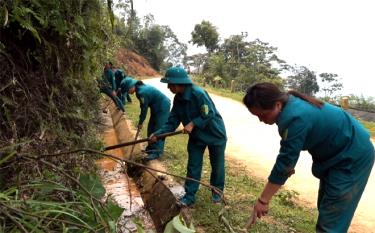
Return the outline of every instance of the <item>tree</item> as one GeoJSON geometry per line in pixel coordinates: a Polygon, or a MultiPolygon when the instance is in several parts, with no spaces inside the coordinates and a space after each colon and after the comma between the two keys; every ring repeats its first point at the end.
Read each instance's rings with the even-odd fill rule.
{"type": "Polygon", "coordinates": [[[196,24],[193,31],[191,32],[192,38],[191,42],[195,45],[200,46],[205,46],[208,52],[211,53],[215,51],[218,48],[219,36],[218,32],[216,27],[212,25],[209,21],[205,21],[203,20],[200,24],[196,24]]]}
{"type": "Polygon", "coordinates": [[[209,58],[207,67],[208,67],[212,77],[220,75],[227,83],[236,78],[239,89],[244,90],[253,83],[263,81],[272,82],[278,85],[282,83],[281,77],[279,75],[279,70],[274,66],[283,62],[275,55],[276,48],[271,46],[267,43],[263,42],[258,39],[250,42],[244,40],[246,36],[240,35],[233,35],[226,39],[225,39],[223,44],[221,45],[218,53],[222,53],[223,61],[209,58]]]}
{"type": "Polygon", "coordinates": [[[182,61],[184,56],[186,55],[187,46],[179,41],[177,37],[173,32],[168,26],[163,26],[156,24],[154,24],[152,15],[149,15],[144,18],[144,23],[143,27],[139,31],[137,37],[133,39],[137,52],[144,56],[156,70],[160,70],[163,63],[169,63],[176,64],[182,61]]]}
{"type": "Polygon", "coordinates": [[[341,90],[343,87],[343,85],[338,78],[338,76],[337,74],[327,73],[322,73],[318,76],[320,76],[324,86],[323,87],[322,89],[325,97],[331,96],[334,92],[341,90]]]}
{"type": "Polygon", "coordinates": [[[202,67],[205,62],[207,59],[207,54],[193,54],[195,55],[187,56],[185,60],[186,62],[184,63],[189,63],[193,65],[197,69],[196,72],[199,73],[202,71],[202,67]]]}
{"type": "Polygon", "coordinates": [[[167,51],[163,46],[164,38],[164,33],[163,28],[159,25],[153,25],[147,28],[146,27],[141,30],[139,34],[138,40],[135,41],[136,48],[139,53],[145,57],[156,70],[158,70],[166,55],[167,51]]]}
{"type": "Polygon", "coordinates": [[[129,35],[133,33],[139,28],[139,19],[136,15],[134,8],[133,0],[118,0],[116,6],[119,16],[118,16],[120,23],[115,24],[114,31],[116,34],[124,36],[124,39],[127,40],[129,35]]]}
{"type": "Polygon", "coordinates": [[[288,76],[287,81],[287,87],[305,94],[312,96],[319,91],[319,85],[318,85],[315,72],[311,71],[306,67],[305,66],[301,66],[293,69],[294,75],[288,76]]]}
{"type": "Polygon", "coordinates": [[[162,26],[164,27],[165,35],[164,46],[165,46],[167,50],[167,54],[165,59],[164,62],[169,63],[171,63],[175,65],[182,62],[186,56],[187,45],[183,43],[180,42],[177,37],[174,33],[169,27],[170,26],[162,26]]]}
{"type": "Polygon", "coordinates": [[[224,53],[225,54],[227,59],[230,60],[237,61],[235,62],[240,62],[242,57],[244,57],[246,53],[246,47],[248,47],[249,43],[243,40],[243,36],[239,35],[233,35],[226,39],[225,39],[223,45],[222,43],[221,49],[224,53]]]}

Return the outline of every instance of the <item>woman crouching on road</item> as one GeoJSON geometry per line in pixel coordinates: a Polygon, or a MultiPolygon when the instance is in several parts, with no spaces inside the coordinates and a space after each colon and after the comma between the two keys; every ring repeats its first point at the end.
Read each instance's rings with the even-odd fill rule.
{"type": "Polygon", "coordinates": [[[243,101],[250,113],[258,117],[260,121],[270,125],[276,123],[281,137],[280,149],[275,163],[262,194],[255,203],[249,224],[253,224],[268,212],[268,205],[272,197],[293,173],[301,150],[307,150],[312,156],[312,174],[320,180],[317,206],[319,213],[315,232],[347,232],[355,211],[368,180],[374,161],[374,148],[367,130],[352,116],[340,108],[295,91],[281,92],[277,86],[271,83],[258,83],[248,89],[243,101]]]}

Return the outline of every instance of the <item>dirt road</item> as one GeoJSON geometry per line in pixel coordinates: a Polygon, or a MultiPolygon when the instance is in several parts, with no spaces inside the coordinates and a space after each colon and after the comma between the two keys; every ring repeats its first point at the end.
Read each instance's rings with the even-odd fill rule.
{"type": "MultiPolygon", "coordinates": [[[[223,117],[226,127],[228,138],[226,153],[229,158],[241,159],[249,169],[253,175],[265,179],[267,179],[269,173],[272,168],[278,153],[280,138],[278,134],[276,125],[269,126],[262,123],[255,117],[250,114],[246,108],[239,102],[226,98],[210,94],[217,108],[223,117]]],[[[307,205],[315,206],[319,182],[311,173],[311,166],[312,162],[311,157],[308,152],[302,152],[296,167],[296,174],[291,177],[286,183],[286,187],[294,190],[300,193],[300,196],[307,205]]],[[[375,202],[371,200],[375,195],[375,173],[373,170],[364,193],[356,211],[350,230],[350,232],[363,233],[361,232],[371,233],[375,233],[375,202]]],[[[173,98],[173,94],[168,90],[166,84],[160,83],[159,79],[151,79],[144,81],[148,84],[155,86],[164,92],[168,97],[173,98]]]]}

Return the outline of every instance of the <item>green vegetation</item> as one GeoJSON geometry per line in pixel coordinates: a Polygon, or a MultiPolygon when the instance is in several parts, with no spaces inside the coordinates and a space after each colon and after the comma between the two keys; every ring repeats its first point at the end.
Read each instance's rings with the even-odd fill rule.
{"type": "MultiPolygon", "coordinates": [[[[216,87],[220,86],[224,88],[228,88],[234,79],[236,83],[235,91],[244,92],[248,86],[258,82],[272,82],[284,89],[292,89],[313,96],[319,93],[327,101],[339,104],[342,97],[339,92],[343,89],[342,81],[337,74],[324,72],[319,74],[303,65],[290,65],[276,55],[277,48],[270,45],[266,42],[256,39],[252,41],[247,40],[248,32],[242,32],[236,35],[232,35],[227,38],[223,38],[223,43],[220,44],[217,38],[220,37],[214,24],[208,21],[203,21],[199,24],[196,24],[193,31],[191,32],[192,38],[190,42],[198,46],[204,46],[208,53],[189,56],[184,58],[184,64],[195,67],[194,72],[200,76],[203,83],[212,85],[216,87]]],[[[374,98],[367,98],[350,95],[350,107],[367,111],[375,111],[374,98]]]]}
{"type": "Polygon", "coordinates": [[[154,17],[150,14],[141,19],[137,16],[136,11],[132,12],[127,1],[119,0],[119,4],[117,4],[118,10],[120,13],[120,17],[116,18],[116,23],[114,32],[115,42],[112,46],[117,47],[123,47],[136,52],[146,58],[155,70],[159,71],[178,63],[186,56],[187,45],[180,42],[168,25],[159,25],[154,22],[154,17]]]}
{"type": "Polygon", "coordinates": [[[35,158],[42,155],[55,153],[75,148],[100,148],[100,143],[97,137],[99,105],[98,101],[100,97],[95,78],[101,74],[103,61],[108,59],[101,54],[111,54],[106,44],[111,38],[111,26],[108,14],[110,6],[99,0],[70,1],[46,0],[0,1],[0,84],[0,179],[0,232],[90,232],[94,231],[115,232],[117,219],[122,210],[110,201],[102,204],[103,188],[95,174],[94,156],[88,156],[83,153],[77,153],[55,156],[46,156],[41,159],[35,158]]]}
{"type": "MultiPolygon", "coordinates": [[[[226,159],[226,183],[225,194],[228,204],[225,208],[224,216],[229,222],[236,232],[243,232],[245,224],[250,216],[253,203],[260,194],[264,182],[251,176],[244,166],[240,162],[230,159],[226,159]]],[[[310,209],[302,207],[295,203],[295,199],[297,195],[294,191],[282,190],[273,200],[271,206],[269,216],[258,222],[249,232],[315,232],[315,225],[317,213],[316,209],[310,209]]],[[[215,233],[220,232],[230,232],[225,230],[225,226],[219,219],[219,214],[223,207],[222,205],[216,205],[211,202],[211,195],[210,190],[201,185],[197,197],[197,202],[192,209],[195,227],[199,229],[199,232],[215,233]]],[[[186,176],[187,153],[186,149],[187,141],[187,135],[177,135],[179,136],[169,137],[166,141],[165,153],[162,158],[162,162],[167,166],[168,171],[181,176],[186,176]]],[[[139,110],[139,106],[138,102],[134,97],[135,101],[131,104],[126,105],[127,116],[134,122],[138,122],[139,110]]],[[[204,165],[202,177],[202,182],[209,183],[210,168],[208,154],[204,161],[204,165]]],[[[142,137],[146,137],[146,127],[141,131],[142,137]]]]}
{"type": "Polygon", "coordinates": [[[375,101],[374,97],[368,97],[351,95],[349,97],[349,105],[351,108],[367,111],[375,112],[375,101]]]}
{"type": "Polygon", "coordinates": [[[219,36],[218,31],[217,33],[217,28],[214,26],[208,21],[203,20],[200,24],[196,24],[192,33],[191,32],[192,38],[191,42],[196,45],[199,46],[205,46],[206,48],[210,53],[214,51],[218,48],[219,36]]]}
{"type": "Polygon", "coordinates": [[[375,122],[372,122],[360,120],[360,121],[364,126],[369,131],[372,138],[375,139],[375,122]]]}
{"type": "Polygon", "coordinates": [[[229,88],[219,87],[215,87],[209,84],[204,84],[204,81],[202,77],[198,75],[191,75],[192,80],[194,80],[194,82],[203,87],[204,85],[204,89],[211,93],[218,95],[236,100],[241,102],[244,95],[244,92],[239,91],[233,92],[231,92],[229,88]]]}

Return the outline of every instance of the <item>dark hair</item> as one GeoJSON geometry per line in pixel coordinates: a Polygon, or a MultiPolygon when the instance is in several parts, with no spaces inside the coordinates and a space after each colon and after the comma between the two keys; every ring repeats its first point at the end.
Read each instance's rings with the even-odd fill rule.
{"type": "Polygon", "coordinates": [[[298,92],[293,90],[286,92],[281,91],[275,84],[271,83],[264,82],[262,83],[258,83],[251,86],[247,89],[246,94],[243,99],[243,103],[245,104],[248,109],[255,107],[263,109],[272,109],[277,101],[281,101],[284,106],[287,101],[290,94],[300,98],[319,108],[323,107],[323,102],[307,95],[298,92]]]}
{"type": "Polygon", "coordinates": [[[143,81],[138,80],[135,85],[136,86],[144,85],[143,81]]]}

